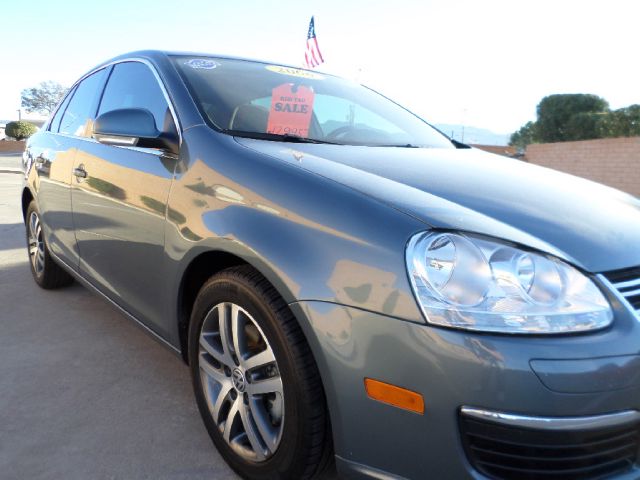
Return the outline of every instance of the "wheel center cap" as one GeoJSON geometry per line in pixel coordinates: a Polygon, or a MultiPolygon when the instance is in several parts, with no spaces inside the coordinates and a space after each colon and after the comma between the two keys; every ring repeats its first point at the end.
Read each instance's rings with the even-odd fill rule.
{"type": "Polygon", "coordinates": [[[234,387],[238,392],[243,393],[246,389],[246,380],[244,375],[240,369],[235,368],[232,373],[232,382],[234,387]]]}

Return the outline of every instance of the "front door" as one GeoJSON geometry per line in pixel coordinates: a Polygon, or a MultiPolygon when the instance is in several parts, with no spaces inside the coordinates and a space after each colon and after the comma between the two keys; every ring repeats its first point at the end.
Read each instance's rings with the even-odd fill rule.
{"type": "MultiPolygon", "coordinates": [[[[73,219],[80,256],[80,271],[83,276],[109,297],[158,333],[166,333],[166,327],[160,324],[164,308],[162,289],[165,283],[164,229],[168,198],[176,161],[160,150],[107,145],[92,141],[82,143],[75,156],[72,189],[73,219]]],[[[149,66],[138,62],[123,62],[115,65],[107,82],[97,115],[120,108],[145,108],[154,114],[158,130],[165,128],[167,121],[173,122],[169,113],[167,100],[149,66]]]]}

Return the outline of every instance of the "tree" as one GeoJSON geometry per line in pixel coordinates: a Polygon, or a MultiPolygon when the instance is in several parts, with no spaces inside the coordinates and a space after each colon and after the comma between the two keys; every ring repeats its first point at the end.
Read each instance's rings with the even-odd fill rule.
{"type": "Polygon", "coordinates": [[[571,116],[568,120],[564,128],[564,141],[572,141],[594,139],[603,137],[602,132],[602,124],[612,115],[608,112],[581,112],[571,116]]]}
{"type": "Polygon", "coordinates": [[[606,113],[610,111],[607,101],[595,95],[587,94],[555,94],[543,98],[538,105],[536,128],[538,135],[538,140],[543,143],[577,140],[582,139],[589,134],[579,131],[583,127],[593,131],[595,118],[587,115],[583,115],[572,122],[572,118],[580,114],[606,113]]]}
{"type": "Polygon", "coordinates": [[[51,114],[62,97],[66,93],[67,89],[57,82],[49,81],[44,81],[35,87],[24,89],[21,94],[21,105],[29,112],[35,112],[46,115],[51,114]]]}
{"type": "Polygon", "coordinates": [[[640,136],[640,105],[631,105],[617,110],[611,111],[606,100],[595,95],[587,94],[558,94],[544,97],[537,106],[537,121],[529,122],[511,135],[510,145],[523,148],[532,143],[542,143],[620,137],[640,136]]]}
{"type": "Polygon", "coordinates": [[[530,121],[522,127],[511,135],[509,144],[516,147],[521,148],[525,148],[529,144],[537,142],[536,122],[530,121]]]}
{"type": "Polygon", "coordinates": [[[599,133],[601,137],[621,137],[640,136],[640,105],[635,104],[611,112],[599,123],[599,133]]]}
{"type": "Polygon", "coordinates": [[[37,127],[33,124],[28,122],[22,121],[18,121],[16,122],[10,122],[6,125],[5,130],[6,135],[13,138],[17,140],[23,140],[30,137],[32,135],[37,131],[37,127]]]}

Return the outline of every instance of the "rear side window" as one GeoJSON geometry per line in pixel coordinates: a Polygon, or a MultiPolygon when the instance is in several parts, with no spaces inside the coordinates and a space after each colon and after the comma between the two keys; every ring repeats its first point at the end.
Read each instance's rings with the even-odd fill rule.
{"type": "Polygon", "coordinates": [[[78,136],[85,136],[89,121],[93,120],[93,116],[98,94],[103,82],[105,70],[103,69],[84,79],[77,87],[63,115],[59,128],[59,133],[63,133],[78,136]]]}
{"type": "Polygon", "coordinates": [[[116,65],[111,73],[100,104],[98,115],[114,110],[126,108],[135,108],[146,109],[153,114],[158,130],[169,131],[169,126],[165,125],[165,121],[170,121],[169,107],[157,79],[151,70],[145,64],[138,62],[125,62],[116,65]]]}
{"type": "Polygon", "coordinates": [[[68,105],[72,97],[74,92],[72,91],[67,94],[67,95],[62,103],[56,112],[51,122],[49,129],[51,132],[56,133],[58,132],[61,120],[66,108],[68,105]]]}

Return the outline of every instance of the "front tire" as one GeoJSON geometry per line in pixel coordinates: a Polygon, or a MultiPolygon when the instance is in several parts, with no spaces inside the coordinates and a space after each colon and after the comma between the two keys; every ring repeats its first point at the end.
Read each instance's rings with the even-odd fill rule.
{"type": "Polygon", "coordinates": [[[37,208],[35,201],[31,201],[28,207],[26,215],[26,235],[29,258],[31,272],[36,283],[41,287],[45,289],[54,289],[66,286],[73,282],[73,278],[61,267],[55,262],[51,255],[45,240],[40,214],[37,208]]]}
{"type": "Polygon", "coordinates": [[[245,479],[258,480],[310,479],[326,470],[332,456],[329,423],[324,394],[316,364],[300,328],[286,304],[264,277],[248,266],[229,268],[214,276],[201,288],[194,305],[189,332],[189,360],[196,400],[205,425],[216,447],[231,467],[245,479]]]}

